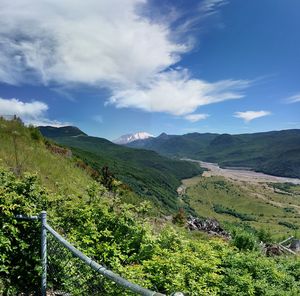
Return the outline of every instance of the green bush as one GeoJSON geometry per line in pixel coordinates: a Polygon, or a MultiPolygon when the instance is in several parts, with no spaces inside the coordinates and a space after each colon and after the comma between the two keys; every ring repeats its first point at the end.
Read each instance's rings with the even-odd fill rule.
{"type": "Polygon", "coordinates": [[[257,249],[257,244],[256,237],[252,234],[248,232],[244,231],[242,231],[240,232],[235,234],[232,244],[241,250],[253,250],[257,249]]]}
{"type": "Polygon", "coordinates": [[[40,226],[38,222],[34,221],[20,221],[15,218],[16,214],[30,215],[39,213],[43,209],[47,209],[46,193],[36,182],[36,177],[31,175],[25,175],[22,180],[19,180],[11,173],[0,170],[0,265],[0,277],[2,281],[2,286],[3,294],[8,295],[16,295],[16,291],[21,291],[28,294],[37,291],[40,281],[39,276],[40,272],[39,268],[40,237],[40,226]]]}
{"type": "Polygon", "coordinates": [[[256,218],[250,215],[242,213],[237,212],[235,209],[228,208],[218,204],[217,204],[213,206],[213,208],[216,213],[223,214],[227,214],[233,216],[242,220],[243,221],[256,221],[256,218]]]}
{"type": "MultiPolygon", "coordinates": [[[[0,295],[16,295],[22,293],[36,295],[39,288],[40,276],[39,248],[40,226],[37,221],[16,221],[15,214],[31,215],[39,213],[43,209],[47,209],[51,225],[65,236],[84,253],[109,267],[126,278],[147,288],[170,294],[175,291],[181,291],[189,295],[300,295],[300,263],[298,258],[267,258],[257,251],[255,235],[244,230],[238,230],[234,232],[233,246],[219,239],[202,240],[189,238],[180,234],[172,226],[164,227],[159,231],[154,228],[145,216],[146,206],[137,207],[124,203],[116,195],[112,195],[96,183],[87,184],[86,194],[80,197],[63,195],[63,197],[46,192],[38,183],[35,176],[27,175],[18,179],[11,173],[0,169],[0,295]]],[[[69,292],[75,295],[80,295],[68,277],[71,268],[62,261],[56,265],[60,270],[60,276],[56,285],[69,288],[69,292]]],[[[104,283],[105,295],[131,295],[108,282],[104,283]]],[[[54,280],[49,278],[49,285],[54,280]]]]}
{"type": "Polygon", "coordinates": [[[300,228],[296,225],[292,223],[285,221],[279,221],[278,224],[294,230],[298,230],[296,229],[300,228]]]}

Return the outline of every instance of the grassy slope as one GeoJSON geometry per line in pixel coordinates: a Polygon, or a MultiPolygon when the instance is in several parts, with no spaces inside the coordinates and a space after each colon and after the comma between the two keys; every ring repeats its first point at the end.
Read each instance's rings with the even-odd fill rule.
{"type": "MultiPolygon", "coordinates": [[[[241,220],[226,214],[219,214],[213,211],[213,204],[219,204],[225,207],[234,209],[238,212],[254,216],[258,221],[246,222],[257,228],[263,227],[271,229],[276,235],[287,234],[294,234],[293,230],[278,224],[279,221],[285,221],[300,226],[297,208],[300,204],[300,191],[299,186],[288,188],[287,193],[279,185],[279,190],[276,194],[270,186],[257,186],[243,183],[239,185],[226,181],[223,186],[219,181],[225,181],[219,177],[207,178],[195,177],[184,182],[191,187],[187,190],[191,206],[195,208],[198,214],[202,216],[213,216],[222,221],[241,222],[241,220]],[[287,211],[283,208],[293,209],[287,211]]],[[[15,163],[12,137],[11,132],[17,132],[17,149],[22,171],[36,172],[42,184],[52,191],[61,193],[79,195],[83,194],[87,184],[92,180],[85,172],[75,166],[70,159],[50,153],[41,141],[33,139],[30,130],[17,123],[0,120],[0,165],[14,169],[15,163]]],[[[147,186],[153,186],[155,194],[163,194],[162,190],[171,184],[170,179],[166,180],[164,170],[160,168],[161,174],[156,170],[150,171],[150,175],[154,178],[149,178],[149,172],[131,167],[121,160],[129,157],[127,153],[120,154],[120,160],[111,159],[106,155],[101,159],[102,153],[97,154],[84,152],[76,149],[76,154],[83,156],[100,168],[102,164],[108,164],[118,172],[121,177],[125,178],[140,190],[145,187],[144,193],[147,197],[147,186]],[[154,188],[159,180],[161,185],[159,189],[154,188]],[[141,178],[136,180],[138,174],[141,178]],[[148,180],[144,184],[144,178],[148,180]]],[[[144,160],[145,166],[151,159],[143,159],[143,152],[139,151],[135,165],[144,160]]],[[[177,186],[178,181],[175,177],[174,186],[177,186]]],[[[98,150],[98,146],[93,147],[98,150]]],[[[170,162],[173,166],[175,162],[170,162]]]]}
{"type": "Polygon", "coordinates": [[[137,149],[133,149],[113,144],[107,140],[95,137],[81,136],[77,137],[54,137],[53,140],[68,147],[72,147],[73,153],[95,168],[99,170],[106,164],[116,177],[131,187],[137,193],[163,205],[170,209],[177,209],[177,195],[176,190],[179,185],[181,179],[190,177],[200,173],[202,170],[195,165],[191,165],[190,163],[181,161],[175,161],[159,155],[156,152],[137,149]]]}
{"type": "Polygon", "coordinates": [[[92,179],[82,170],[76,167],[72,161],[66,157],[54,154],[48,151],[41,139],[37,139],[31,134],[36,134],[36,131],[26,128],[18,122],[14,121],[7,121],[0,119],[0,165],[14,170],[16,166],[12,133],[16,135],[16,140],[17,154],[21,167],[21,173],[27,172],[36,173],[42,184],[43,184],[49,189],[55,192],[65,193],[69,195],[74,194],[78,195],[82,194],[87,185],[92,179]]]}
{"type": "Polygon", "coordinates": [[[190,204],[200,216],[209,217],[214,217],[220,221],[238,223],[242,223],[241,219],[232,216],[224,213],[220,214],[215,212],[213,206],[216,205],[221,205],[225,208],[233,209],[237,212],[252,217],[257,221],[248,221],[243,223],[247,223],[257,229],[263,228],[271,230],[272,234],[276,237],[280,237],[289,234],[294,235],[296,231],[278,224],[279,220],[290,223],[300,228],[300,195],[297,189],[299,186],[292,187],[293,196],[289,192],[275,193],[271,186],[265,184],[233,183],[221,177],[196,177],[183,181],[188,188],[186,193],[189,200],[190,204]]]}

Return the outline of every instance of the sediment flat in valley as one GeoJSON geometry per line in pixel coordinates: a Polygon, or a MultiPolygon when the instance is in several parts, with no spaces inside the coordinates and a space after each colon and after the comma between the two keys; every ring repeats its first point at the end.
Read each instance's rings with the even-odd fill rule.
{"type": "Polygon", "coordinates": [[[218,176],[222,176],[228,179],[239,181],[244,181],[256,183],[264,182],[287,183],[300,184],[300,179],[296,178],[291,178],[275,176],[262,173],[253,171],[247,169],[231,168],[220,168],[218,164],[214,163],[205,162],[197,160],[189,159],[185,159],[185,160],[199,163],[200,166],[209,170],[203,173],[203,177],[218,176]]]}

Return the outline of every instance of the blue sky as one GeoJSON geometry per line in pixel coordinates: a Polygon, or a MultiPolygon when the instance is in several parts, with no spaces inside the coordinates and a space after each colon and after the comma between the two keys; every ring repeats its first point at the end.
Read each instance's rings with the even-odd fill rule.
{"type": "Polygon", "coordinates": [[[18,114],[28,123],[58,126],[68,124],[76,125],[88,134],[113,139],[123,134],[140,131],[146,131],[156,135],[161,133],[180,134],[191,132],[245,133],[260,131],[300,128],[300,2],[296,0],[205,0],[201,1],[185,0],[168,1],[164,0],[104,0],[70,1],[0,0],[1,5],[0,18],[0,114],[18,114]]]}

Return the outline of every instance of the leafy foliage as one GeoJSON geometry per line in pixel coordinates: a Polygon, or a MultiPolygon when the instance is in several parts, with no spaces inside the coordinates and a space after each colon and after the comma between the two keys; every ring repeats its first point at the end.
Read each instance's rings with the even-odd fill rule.
{"type": "Polygon", "coordinates": [[[243,250],[253,250],[257,249],[257,244],[255,236],[251,233],[244,231],[243,232],[237,233],[236,233],[233,240],[233,245],[237,247],[238,249],[243,250]]]}
{"type": "Polygon", "coordinates": [[[25,175],[23,179],[19,180],[11,173],[1,170],[0,173],[0,258],[0,277],[5,288],[3,293],[9,295],[15,295],[17,291],[22,291],[28,293],[38,290],[39,278],[39,273],[40,227],[38,222],[26,221],[17,221],[15,217],[18,214],[30,215],[38,213],[43,209],[47,209],[47,200],[46,191],[36,183],[36,176],[30,175],[25,175]]]}
{"type": "MultiPolygon", "coordinates": [[[[145,201],[138,206],[128,203],[128,192],[122,190],[121,185],[115,184],[117,188],[113,193],[87,176],[85,171],[77,168],[73,161],[58,155],[52,155],[47,149],[34,130],[33,135],[19,123],[12,127],[19,132],[18,143],[23,145],[19,155],[23,163],[21,175],[11,173],[14,162],[9,150],[12,144],[10,135],[0,130],[3,141],[0,150],[2,162],[8,169],[0,168],[0,295],[38,295],[40,270],[39,254],[40,244],[40,226],[38,221],[22,221],[15,218],[16,214],[35,215],[42,210],[47,210],[50,225],[86,254],[130,280],[145,287],[168,294],[178,290],[190,295],[300,295],[300,260],[296,257],[267,258],[258,251],[256,245],[258,235],[252,227],[244,223],[245,228],[233,231],[233,244],[220,239],[206,238],[192,235],[181,228],[152,219],[148,212],[151,205],[145,201]],[[53,170],[46,179],[45,163],[53,170]],[[25,173],[26,170],[37,171],[39,175],[25,173]],[[69,182],[62,182],[64,177],[69,182]],[[45,184],[48,189],[44,188],[41,183],[45,184]]],[[[68,266],[63,255],[54,261],[59,271],[59,278],[48,278],[49,285],[58,290],[64,286],[72,295],[80,295],[69,276],[75,274],[76,265],[68,266]]],[[[105,285],[105,295],[130,295],[108,281],[105,285]]],[[[206,184],[208,189],[214,187],[216,193],[224,190],[229,194],[235,191],[225,182],[216,182],[216,184],[206,184]]],[[[262,233],[260,237],[267,237],[267,233],[262,233]]],[[[82,279],[78,278],[79,285],[82,279]]]]}
{"type": "MultiPolygon", "coordinates": [[[[21,213],[25,215],[34,214],[47,207],[50,218],[50,224],[56,228],[83,252],[132,281],[154,290],[169,294],[175,291],[181,291],[189,295],[297,295],[300,291],[299,259],[290,258],[266,258],[251,246],[252,238],[242,235],[235,237],[235,244],[246,251],[240,251],[220,239],[198,240],[184,236],[171,227],[165,227],[159,232],[155,232],[145,216],[146,203],[138,207],[124,203],[116,196],[112,196],[102,187],[95,183],[89,184],[84,198],[63,197],[49,193],[38,184],[36,177],[26,174],[21,180],[5,170],[1,170],[0,179],[1,197],[0,201],[1,217],[0,248],[1,252],[0,277],[4,286],[2,294],[13,295],[20,292],[28,293],[38,291],[39,262],[37,250],[39,246],[39,225],[34,222],[17,221],[14,216],[21,213]]],[[[54,287],[58,288],[61,283],[76,295],[76,287],[72,286],[69,276],[75,266],[66,268],[62,261],[56,266],[60,268],[60,276],[54,287]]],[[[106,281],[106,295],[127,295],[127,292],[120,292],[116,286],[106,281]]],[[[53,279],[48,278],[50,286],[53,279]]]]}

